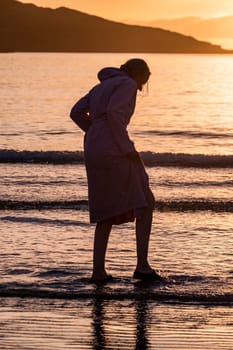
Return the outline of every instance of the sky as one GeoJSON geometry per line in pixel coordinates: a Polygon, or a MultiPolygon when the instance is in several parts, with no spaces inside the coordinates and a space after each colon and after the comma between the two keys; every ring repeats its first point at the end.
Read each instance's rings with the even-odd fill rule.
{"type": "Polygon", "coordinates": [[[157,26],[158,25],[163,28],[178,31],[185,34],[194,36],[199,39],[209,41],[221,45],[225,48],[229,48],[233,49],[233,0],[118,0],[114,1],[108,0],[19,0],[25,3],[33,3],[39,6],[55,8],[63,6],[75,9],[90,14],[96,15],[108,19],[131,24],[136,24],[157,26]],[[193,23],[193,17],[198,17],[201,23],[193,23]],[[179,21],[174,21],[174,19],[179,19],[179,21]],[[212,27],[213,35],[211,32],[212,27]],[[188,17],[190,18],[190,24],[188,17]]]}

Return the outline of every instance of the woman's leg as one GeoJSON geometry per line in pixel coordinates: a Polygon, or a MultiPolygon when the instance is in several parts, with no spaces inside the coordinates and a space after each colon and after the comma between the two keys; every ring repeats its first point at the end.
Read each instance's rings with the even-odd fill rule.
{"type": "Polygon", "coordinates": [[[153,270],[150,266],[148,259],[149,240],[151,231],[152,221],[153,215],[153,211],[155,203],[154,197],[152,192],[149,189],[148,196],[148,208],[144,209],[141,215],[137,215],[136,222],[136,234],[137,256],[137,263],[136,270],[143,273],[151,273],[153,270]]]}
{"type": "Polygon", "coordinates": [[[112,225],[111,221],[103,221],[105,222],[101,222],[97,223],[95,231],[94,245],[93,262],[93,271],[92,278],[96,280],[100,280],[105,279],[107,275],[105,269],[105,258],[108,240],[112,225]]]}

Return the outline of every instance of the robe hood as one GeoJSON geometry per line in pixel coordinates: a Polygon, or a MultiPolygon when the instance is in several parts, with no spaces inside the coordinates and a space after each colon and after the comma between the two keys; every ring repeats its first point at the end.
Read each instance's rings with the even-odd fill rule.
{"type": "Polygon", "coordinates": [[[122,69],[111,67],[106,67],[108,68],[104,68],[98,72],[98,78],[100,81],[101,82],[108,79],[116,77],[125,76],[126,73],[121,70],[122,69]]]}

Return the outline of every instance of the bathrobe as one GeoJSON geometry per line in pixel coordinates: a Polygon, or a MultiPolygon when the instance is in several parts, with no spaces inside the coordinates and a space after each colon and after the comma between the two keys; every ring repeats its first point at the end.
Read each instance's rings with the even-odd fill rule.
{"type": "MultiPolygon", "coordinates": [[[[88,184],[88,190],[90,222],[100,222],[111,219],[115,217],[124,217],[125,213],[134,213],[134,215],[143,208],[148,207],[148,202],[149,180],[142,161],[131,157],[136,151],[134,144],[129,137],[127,127],[133,114],[135,107],[137,91],[137,85],[135,81],[124,72],[117,68],[103,68],[98,74],[100,83],[96,86],[73,106],[70,115],[73,120],[81,129],[85,131],[84,144],[84,153],[88,184]]],[[[132,218],[124,219],[118,223],[132,221],[132,218]]]]}

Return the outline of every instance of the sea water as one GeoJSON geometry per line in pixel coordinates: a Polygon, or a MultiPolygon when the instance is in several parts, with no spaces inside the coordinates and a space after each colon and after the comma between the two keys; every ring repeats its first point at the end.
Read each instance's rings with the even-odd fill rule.
{"type": "Polygon", "coordinates": [[[0,55],[1,89],[0,132],[1,136],[0,155],[1,168],[0,179],[0,229],[1,233],[0,288],[1,301],[0,316],[1,349],[218,349],[233,349],[233,278],[232,256],[233,210],[233,55],[79,54],[12,53],[0,55]],[[146,285],[132,279],[136,261],[134,223],[113,227],[106,259],[107,269],[116,279],[104,286],[95,286],[89,282],[92,266],[92,246],[94,226],[89,224],[87,186],[83,155],[83,134],[68,117],[73,104],[97,83],[96,73],[104,66],[118,66],[128,58],[141,56],[148,62],[152,73],[148,88],[138,94],[136,110],[128,130],[145,163],[156,200],[149,255],[151,264],[168,278],[166,282],[154,285],[146,285]]]}

